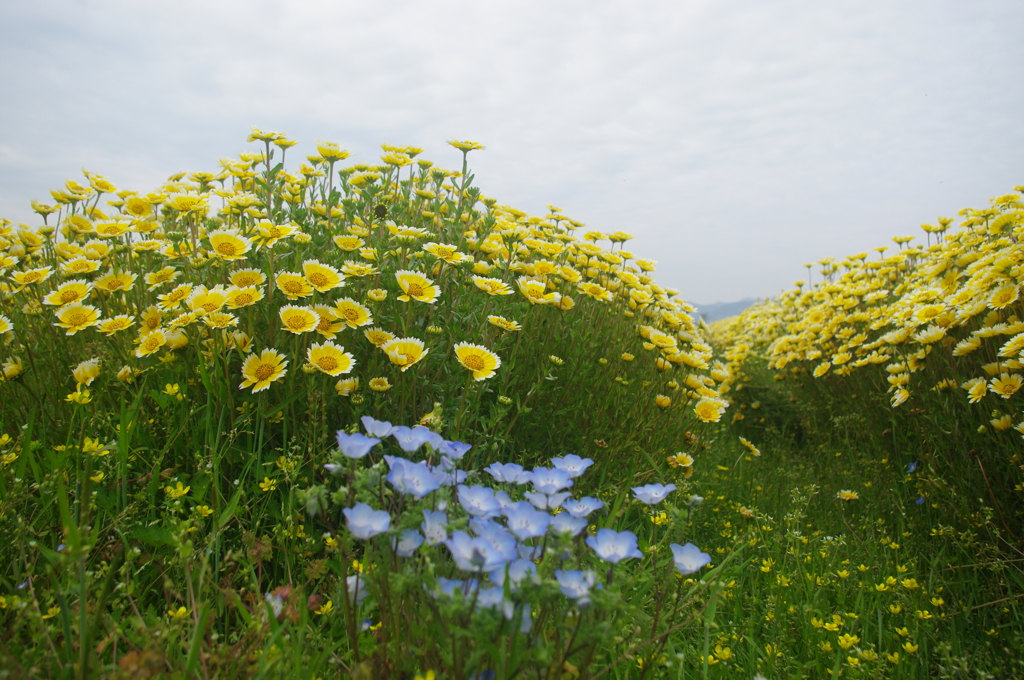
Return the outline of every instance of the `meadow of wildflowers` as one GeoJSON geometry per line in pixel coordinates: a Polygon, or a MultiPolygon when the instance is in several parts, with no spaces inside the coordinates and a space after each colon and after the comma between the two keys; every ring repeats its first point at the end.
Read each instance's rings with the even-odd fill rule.
{"type": "Polygon", "coordinates": [[[179,173],[147,193],[125,189],[90,171],[33,205],[41,224],[0,226],[0,677],[594,678],[601,677],[997,677],[1020,667],[1021,519],[1020,416],[1021,204],[1014,195],[967,215],[962,232],[929,228],[936,244],[827,264],[821,280],[710,328],[692,319],[693,307],[652,279],[655,263],[624,249],[630,234],[593,232],[555,208],[536,218],[486,196],[474,185],[468,157],[482,146],[453,140],[464,159],[460,170],[439,169],[415,148],[385,145],[378,163],[348,165],[348,151],[323,141],[302,159],[286,135],[252,130],[253,149],[206,172],[179,173]]]}

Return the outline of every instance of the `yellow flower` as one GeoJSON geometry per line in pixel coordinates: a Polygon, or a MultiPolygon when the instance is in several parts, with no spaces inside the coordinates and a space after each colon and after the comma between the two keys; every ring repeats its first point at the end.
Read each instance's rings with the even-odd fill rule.
{"type": "Polygon", "coordinates": [[[700,420],[704,422],[719,422],[725,406],[723,402],[717,399],[704,398],[698,401],[694,409],[695,413],[700,420]]]}
{"type": "Polygon", "coordinates": [[[259,483],[259,488],[264,492],[270,492],[276,489],[277,484],[277,480],[272,480],[268,477],[265,477],[263,481],[259,483]]]}
{"type": "Polygon", "coordinates": [[[43,302],[48,305],[61,306],[83,301],[89,296],[93,287],[93,284],[81,279],[76,279],[64,283],[48,295],[44,297],[43,302]]]}
{"type": "Polygon", "coordinates": [[[561,297],[556,293],[546,293],[546,282],[531,279],[523,275],[517,279],[517,284],[521,292],[531,304],[550,304],[557,303],[561,297]]]}
{"type": "Polygon", "coordinates": [[[513,293],[510,287],[499,279],[493,278],[487,278],[480,276],[473,276],[472,281],[477,288],[491,295],[508,295],[513,293]]]}
{"type": "Polygon", "coordinates": [[[180,271],[172,267],[165,267],[157,271],[145,275],[145,281],[150,288],[152,290],[166,283],[174,281],[180,275],[180,271]]]}
{"type": "Polygon", "coordinates": [[[993,292],[988,300],[988,307],[992,309],[1001,309],[1006,307],[1015,302],[1019,296],[1019,289],[1017,285],[1010,284],[1002,287],[993,292]]]}
{"type": "Polygon", "coordinates": [[[455,345],[455,353],[458,360],[461,365],[472,372],[474,380],[483,380],[492,376],[501,365],[501,358],[483,346],[462,342],[455,345]]]}
{"type": "Polygon", "coordinates": [[[157,351],[166,344],[166,336],[162,330],[156,330],[139,338],[139,345],[134,352],[135,357],[142,358],[151,355],[157,351]]]}
{"type": "Polygon", "coordinates": [[[240,269],[232,272],[230,276],[230,281],[232,285],[240,289],[262,286],[266,281],[266,276],[261,272],[254,269],[240,269]]]}
{"type": "Polygon", "coordinates": [[[368,291],[367,293],[367,297],[372,300],[376,302],[381,302],[387,298],[387,291],[383,289],[376,288],[368,291]]]}
{"type": "Polygon", "coordinates": [[[186,302],[187,307],[192,311],[201,314],[205,314],[214,312],[222,308],[226,303],[228,297],[227,292],[222,286],[218,286],[208,289],[204,286],[197,286],[189,296],[186,302]]]}
{"type": "Polygon", "coordinates": [[[307,362],[323,373],[333,376],[350,372],[355,364],[352,354],[344,351],[344,347],[339,346],[328,340],[321,344],[312,344],[307,352],[307,362]]]}
{"type": "Polygon", "coordinates": [[[189,486],[183,486],[182,482],[178,481],[174,487],[167,485],[164,490],[168,498],[173,500],[181,498],[189,492],[191,487],[189,486]]]}
{"type": "Polygon", "coordinates": [[[449,264],[458,264],[473,259],[464,253],[459,252],[457,246],[446,244],[440,244],[431,242],[422,246],[422,249],[449,264]]]}
{"type": "Polygon", "coordinates": [[[369,264],[349,261],[342,265],[341,271],[346,277],[359,278],[367,276],[371,276],[377,273],[377,268],[369,264]]]}
{"type": "Polygon", "coordinates": [[[606,302],[612,300],[612,293],[600,285],[595,283],[582,282],[577,284],[577,289],[586,295],[596,300],[606,302]]]}
{"type": "Polygon", "coordinates": [[[78,303],[72,303],[61,308],[57,313],[58,322],[53,325],[66,328],[66,335],[73,335],[82,330],[98,323],[99,319],[99,310],[89,305],[85,305],[78,303]]]}
{"type": "Polygon", "coordinates": [[[439,290],[430,279],[417,272],[408,270],[398,270],[395,275],[398,283],[404,294],[397,298],[402,301],[407,302],[413,299],[420,302],[431,303],[435,302],[439,294],[439,290]]]}
{"type": "Polygon", "coordinates": [[[286,305],[279,310],[279,315],[283,323],[282,329],[294,334],[299,334],[309,332],[317,328],[320,318],[318,314],[310,308],[291,305],[286,305]]]}
{"type": "Polygon", "coordinates": [[[10,332],[13,328],[13,324],[11,323],[10,319],[5,316],[0,315],[0,335],[10,332]]]}
{"type": "Polygon", "coordinates": [[[354,300],[350,298],[342,298],[335,303],[335,312],[341,320],[351,328],[355,328],[373,323],[372,315],[369,309],[354,300]]]}
{"type": "Polygon", "coordinates": [[[89,386],[100,373],[100,360],[97,358],[93,358],[79,363],[73,371],[73,377],[80,386],[89,386]]]}
{"type": "Polygon", "coordinates": [[[487,317],[489,322],[493,325],[508,331],[519,331],[522,327],[518,322],[506,319],[501,316],[491,315],[487,317]]]}
{"type": "Polygon", "coordinates": [[[90,475],[90,480],[94,483],[99,484],[103,480],[105,476],[105,472],[101,471],[96,474],[91,476],[90,475]]]}
{"type": "Polygon", "coordinates": [[[205,505],[198,505],[193,510],[196,514],[202,518],[205,518],[213,514],[213,510],[205,505]]]}
{"type": "Polygon", "coordinates": [[[333,600],[329,600],[314,612],[315,614],[320,616],[330,614],[333,610],[333,600]]]}
{"type": "Polygon", "coordinates": [[[396,337],[392,334],[387,332],[377,327],[373,327],[364,331],[364,335],[370,343],[376,347],[381,347],[396,337]]]}
{"type": "Polygon", "coordinates": [[[313,287],[304,277],[296,273],[290,272],[283,272],[276,277],[277,287],[284,293],[289,300],[295,300],[301,297],[307,297],[313,294],[313,287]]]}
{"type": "Polygon", "coordinates": [[[485,149],[484,145],[474,142],[466,140],[450,140],[446,143],[466,153],[472,150],[481,150],[485,149]]]}
{"type": "Polygon", "coordinates": [[[263,220],[256,225],[257,230],[259,234],[262,247],[269,247],[275,244],[275,243],[296,233],[297,229],[294,225],[277,225],[267,220],[263,220]]]}
{"type": "Polygon", "coordinates": [[[326,292],[334,288],[345,285],[341,275],[337,270],[316,260],[307,260],[303,262],[303,272],[306,279],[314,289],[320,292],[326,292]]]}
{"type": "Polygon", "coordinates": [[[369,386],[372,391],[380,392],[384,392],[388,390],[392,387],[387,378],[382,377],[380,378],[374,378],[369,381],[369,386]]]}
{"type": "Polygon", "coordinates": [[[11,277],[12,281],[17,285],[23,287],[30,284],[38,284],[48,279],[51,275],[53,271],[51,267],[42,267],[44,268],[33,269],[22,272],[12,272],[11,277]]]}
{"type": "Polygon", "coordinates": [[[317,141],[317,151],[322,158],[330,162],[335,162],[347,158],[352,154],[347,150],[341,149],[336,143],[328,142],[321,142],[317,141]]]}
{"type": "Polygon", "coordinates": [[[395,338],[384,344],[382,348],[393,363],[401,367],[403,372],[418,362],[430,352],[425,347],[423,341],[416,338],[395,338]]]}
{"type": "Polygon", "coordinates": [[[129,291],[133,289],[136,278],[135,274],[128,272],[123,272],[117,273],[111,272],[98,279],[95,283],[96,288],[105,292],[110,293],[117,291],[129,291]]]}
{"type": "Polygon", "coordinates": [[[49,619],[54,617],[61,613],[61,609],[59,606],[48,607],[47,613],[40,618],[45,619],[49,619]]]}
{"type": "Polygon", "coordinates": [[[671,401],[670,397],[660,394],[655,397],[655,401],[656,405],[662,408],[667,408],[671,406],[671,401]]]}
{"type": "Polygon", "coordinates": [[[169,609],[167,613],[172,618],[180,620],[185,620],[188,615],[188,611],[186,607],[182,606],[177,609],[169,609]]]}
{"type": "Polygon", "coordinates": [[[859,494],[857,492],[848,490],[842,490],[837,493],[837,499],[848,501],[856,500],[859,498],[859,494]]]}
{"type": "Polygon", "coordinates": [[[914,654],[918,650],[919,646],[911,643],[908,639],[902,646],[905,651],[909,654],[914,654]]]}
{"type": "Polygon", "coordinates": [[[339,249],[349,252],[357,250],[365,245],[364,240],[356,236],[346,235],[341,235],[333,237],[333,241],[339,249]]]}
{"type": "Polygon", "coordinates": [[[841,648],[845,650],[860,642],[860,638],[857,635],[843,634],[838,638],[838,643],[841,648]]]}
{"type": "Polygon", "coordinates": [[[223,260],[230,261],[244,259],[252,244],[251,240],[242,236],[236,229],[222,229],[211,232],[208,237],[214,256],[223,260]]]}
{"type": "Polygon", "coordinates": [[[251,386],[254,393],[269,388],[271,383],[280,379],[287,373],[286,369],[288,362],[283,355],[271,349],[263,351],[260,355],[250,354],[242,365],[242,374],[244,379],[240,386],[240,390],[251,386]]]}
{"type": "Polygon", "coordinates": [[[165,311],[170,311],[176,307],[183,301],[187,299],[192,294],[194,287],[190,284],[180,284],[169,292],[158,296],[158,306],[165,311]]]}
{"type": "Polygon", "coordinates": [[[669,465],[674,468],[679,467],[687,468],[692,466],[695,460],[688,454],[681,452],[667,458],[669,465]]]}
{"type": "Polygon", "coordinates": [[[359,378],[346,378],[338,381],[335,385],[335,390],[338,396],[345,397],[350,396],[358,390],[359,386],[359,378]]]}
{"type": "Polygon", "coordinates": [[[261,288],[251,285],[250,286],[242,287],[233,286],[226,291],[225,305],[231,309],[236,309],[250,306],[263,299],[263,292],[261,288]]]}
{"type": "Polygon", "coordinates": [[[1010,374],[1003,372],[998,379],[993,379],[989,386],[989,390],[1005,399],[1009,398],[1020,389],[1024,381],[1018,373],[1010,374]]]}
{"type": "Polygon", "coordinates": [[[325,338],[332,339],[345,327],[344,323],[340,321],[334,309],[321,305],[313,305],[312,308],[319,318],[315,329],[314,330],[325,338]]]}

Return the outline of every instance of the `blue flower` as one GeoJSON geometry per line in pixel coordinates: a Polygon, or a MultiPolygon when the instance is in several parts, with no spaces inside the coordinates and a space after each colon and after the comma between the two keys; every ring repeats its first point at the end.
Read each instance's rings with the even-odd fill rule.
{"type": "Polygon", "coordinates": [[[368,505],[364,503],[358,503],[352,508],[345,508],[343,511],[349,531],[357,538],[365,540],[388,530],[390,526],[390,515],[385,511],[375,511],[368,505]]]}
{"type": "Polygon", "coordinates": [[[919,496],[916,500],[915,502],[917,505],[921,505],[925,503],[925,499],[923,496],[919,496]]]}
{"type": "Polygon", "coordinates": [[[611,529],[600,529],[595,536],[588,537],[585,542],[588,546],[592,548],[600,559],[615,564],[624,559],[633,558],[643,558],[642,554],[638,549],[638,540],[635,534],[629,531],[617,532],[611,529]]]}
{"type": "Polygon", "coordinates": [[[447,517],[445,513],[441,511],[431,511],[424,509],[423,512],[424,520],[421,524],[421,528],[429,546],[444,542],[447,538],[447,517]]]}
{"type": "Polygon", "coordinates": [[[401,426],[394,427],[391,434],[397,441],[402,450],[408,453],[416,451],[424,444],[429,443],[435,450],[439,449],[443,438],[439,435],[424,427],[418,425],[412,428],[401,426]]]}
{"type": "Polygon", "coordinates": [[[525,492],[524,495],[533,506],[540,510],[552,510],[561,506],[569,496],[569,492],[565,492],[549,495],[541,493],[525,492]]]}
{"type": "Polygon", "coordinates": [[[408,529],[401,532],[401,534],[392,540],[392,547],[396,552],[399,557],[409,557],[421,546],[424,541],[424,537],[417,531],[413,529],[408,529]]]}
{"type": "Polygon", "coordinates": [[[554,574],[560,590],[565,596],[576,601],[580,607],[585,607],[590,603],[589,594],[595,583],[595,575],[592,571],[568,570],[556,570],[554,574]]]}
{"type": "Polygon", "coordinates": [[[532,560],[528,559],[520,558],[508,564],[504,567],[494,571],[489,574],[490,581],[503,588],[507,576],[510,583],[510,591],[515,591],[525,578],[536,578],[536,565],[532,560]]]}
{"type": "Polygon", "coordinates": [[[603,501],[590,497],[585,497],[578,500],[573,499],[566,501],[563,505],[564,509],[570,513],[573,517],[579,518],[588,516],[593,512],[604,507],[603,501]]]}
{"type": "Polygon", "coordinates": [[[442,440],[439,448],[440,452],[446,455],[455,461],[461,460],[468,451],[472,448],[471,444],[462,443],[462,442],[442,440]]]}
{"type": "Polygon", "coordinates": [[[360,433],[349,434],[342,431],[338,431],[336,436],[339,448],[344,455],[349,458],[356,459],[364,457],[375,445],[379,444],[381,440],[377,438],[368,437],[360,433]]]}
{"type": "Polygon", "coordinates": [[[570,454],[563,457],[556,457],[551,459],[552,465],[556,468],[564,470],[569,473],[570,477],[575,478],[580,476],[593,464],[593,460],[589,458],[582,458],[575,454],[570,454]]]}
{"type": "Polygon", "coordinates": [[[442,480],[442,485],[447,486],[455,486],[465,481],[468,475],[465,471],[457,470],[452,459],[446,455],[441,458],[440,463],[432,468],[433,472],[442,480]]]}
{"type": "Polygon", "coordinates": [[[530,481],[529,473],[525,473],[523,467],[515,463],[503,464],[495,462],[483,470],[491,475],[497,482],[524,484],[530,481]]]}
{"type": "Polygon", "coordinates": [[[487,487],[477,485],[473,486],[459,485],[457,488],[458,500],[467,513],[475,517],[490,518],[497,517],[501,510],[501,506],[494,496],[494,491],[487,487]]]}
{"type": "Polygon", "coordinates": [[[576,536],[580,534],[582,530],[586,528],[587,524],[586,518],[582,518],[573,517],[569,512],[556,514],[549,524],[549,528],[557,533],[567,534],[572,536],[576,536]]]}
{"type": "Polygon", "coordinates": [[[566,488],[573,486],[574,483],[569,473],[565,469],[551,468],[534,468],[529,474],[533,487],[536,492],[548,495],[556,494],[566,488]]]}
{"type": "Polygon", "coordinates": [[[424,462],[415,463],[399,457],[385,456],[385,460],[390,467],[390,471],[386,479],[394,488],[402,493],[413,496],[417,500],[436,490],[440,487],[442,480],[439,476],[435,475],[424,462]]]}
{"type": "Polygon", "coordinates": [[[365,579],[359,574],[355,574],[346,578],[346,583],[349,599],[354,602],[357,606],[362,603],[369,594],[369,591],[365,583],[365,579]]]}
{"type": "Polygon", "coordinates": [[[473,518],[470,522],[470,527],[477,536],[487,541],[501,557],[504,563],[515,560],[517,556],[517,542],[514,536],[503,526],[489,519],[473,518]]]}
{"type": "Polygon", "coordinates": [[[368,434],[376,437],[383,438],[389,436],[395,428],[391,423],[386,421],[379,421],[369,416],[362,416],[361,421],[368,434]]]}
{"type": "Polygon", "coordinates": [[[911,474],[915,472],[918,466],[917,460],[908,464],[905,473],[907,474],[911,474]]]}
{"type": "Polygon", "coordinates": [[[711,558],[709,554],[703,552],[693,544],[688,542],[683,546],[676,544],[670,544],[673,554],[673,559],[676,567],[681,574],[685,575],[695,573],[711,562],[711,558]]]}
{"type": "Polygon", "coordinates": [[[456,531],[444,543],[448,548],[457,566],[461,570],[471,572],[491,572],[502,567],[509,561],[487,540],[481,537],[473,538],[463,531],[456,531]]]}
{"type": "Polygon", "coordinates": [[[551,520],[550,514],[535,509],[527,502],[520,502],[503,510],[507,521],[508,527],[517,538],[521,541],[545,535],[551,520]]]}
{"type": "Polygon", "coordinates": [[[666,485],[658,484],[649,484],[641,487],[633,487],[632,490],[636,498],[642,502],[650,505],[657,504],[666,498],[668,494],[678,488],[673,484],[666,485]]]}

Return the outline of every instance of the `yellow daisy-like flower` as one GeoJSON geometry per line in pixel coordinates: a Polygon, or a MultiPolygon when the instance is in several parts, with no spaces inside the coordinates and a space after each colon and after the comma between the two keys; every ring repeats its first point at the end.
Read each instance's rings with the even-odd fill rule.
{"type": "Polygon", "coordinates": [[[228,295],[226,290],[221,286],[216,286],[210,289],[206,289],[204,285],[195,288],[186,301],[186,305],[190,310],[201,314],[206,313],[212,313],[221,309],[226,303],[228,295]]]}
{"type": "Polygon", "coordinates": [[[173,267],[165,267],[157,271],[145,275],[144,279],[146,283],[152,290],[166,283],[171,282],[177,278],[181,272],[173,267]]]}
{"type": "Polygon", "coordinates": [[[262,289],[256,286],[238,287],[233,286],[226,291],[225,305],[231,309],[237,309],[253,305],[264,297],[262,289]]]}
{"type": "Polygon", "coordinates": [[[940,341],[946,334],[946,329],[936,325],[931,325],[926,329],[918,333],[913,336],[916,341],[922,344],[930,344],[940,341]]]}
{"type": "Polygon", "coordinates": [[[341,267],[341,271],[344,276],[352,278],[358,278],[375,275],[377,272],[377,268],[370,264],[348,261],[341,267]]]}
{"type": "Polygon", "coordinates": [[[107,293],[112,293],[118,291],[129,291],[133,289],[137,276],[129,272],[123,272],[117,273],[111,272],[98,279],[95,283],[96,288],[107,293]]]}
{"type": "Polygon", "coordinates": [[[130,315],[119,315],[100,321],[96,329],[109,337],[134,325],[135,321],[134,317],[130,315]]]}
{"type": "Polygon", "coordinates": [[[283,272],[276,277],[277,287],[286,295],[289,300],[294,300],[303,297],[307,297],[313,294],[313,287],[303,276],[292,272],[283,272]]]}
{"type": "Polygon", "coordinates": [[[988,307],[992,309],[1002,309],[1017,301],[1019,297],[1019,287],[1014,284],[1010,284],[1001,287],[991,294],[988,300],[988,307]]]}
{"type": "Polygon", "coordinates": [[[190,284],[182,284],[177,286],[169,292],[158,296],[158,306],[165,311],[171,311],[184,301],[192,294],[194,287],[190,284]]]}
{"type": "Polygon", "coordinates": [[[340,319],[344,321],[350,328],[355,328],[373,323],[372,315],[369,309],[354,300],[350,298],[344,298],[336,302],[335,311],[340,319]]]}
{"type": "Polygon", "coordinates": [[[151,306],[142,312],[141,319],[142,327],[139,334],[145,334],[153,331],[159,328],[162,323],[162,315],[159,309],[155,306],[151,306]]]}
{"type": "Polygon", "coordinates": [[[671,398],[665,395],[660,394],[655,397],[655,401],[656,405],[662,408],[667,408],[671,406],[671,398]]]}
{"type": "Polygon", "coordinates": [[[396,338],[396,336],[383,330],[378,327],[374,327],[364,331],[364,335],[368,341],[376,347],[383,347],[388,342],[396,338]]]}
{"type": "Polygon", "coordinates": [[[606,302],[612,299],[612,293],[599,284],[593,283],[582,282],[577,284],[577,289],[586,295],[596,300],[606,302]]]}
{"type": "Polygon", "coordinates": [[[88,298],[93,288],[93,284],[81,279],[76,279],[67,282],[61,285],[54,291],[44,297],[43,302],[48,305],[63,306],[69,304],[83,301],[88,298]]]}
{"type": "Polygon", "coordinates": [[[95,230],[96,235],[102,238],[114,238],[122,236],[130,230],[130,223],[124,222],[105,222],[96,225],[95,230]]]}
{"type": "Polygon", "coordinates": [[[332,339],[341,331],[345,328],[344,322],[339,319],[336,311],[332,308],[321,305],[313,305],[312,308],[319,317],[315,331],[327,339],[332,339]]]}
{"type": "Polygon", "coordinates": [[[297,230],[296,226],[288,225],[277,225],[265,220],[255,225],[260,236],[261,246],[268,247],[273,245],[280,240],[292,236],[297,230]]]}
{"type": "Polygon", "coordinates": [[[208,327],[217,329],[221,329],[237,325],[237,318],[231,314],[222,312],[214,312],[203,316],[203,322],[208,327]]]}
{"type": "Polygon", "coordinates": [[[296,334],[309,332],[317,328],[320,320],[319,315],[311,308],[292,305],[286,305],[280,309],[279,314],[283,324],[283,330],[296,334]]]}
{"type": "Polygon", "coordinates": [[[307,362],[323,373],[333,376],[350,372],[355,364],[352,354],[344,351],[344,347],[335,344],[328,340],[321,344],[313,343],[307,351],[307,362]]]}
{"type": "Polygon", "coordinates": [[[428,253],[449,264],[456,265],[471,260],[471,257],[459,251],[456,245],[442,244],[431,242],[422,246],[422,249],[428,253]]]}
{"type": "Polygon", "coordinates": [[[725,405],[720,400],[705,398],[698,401],[694,409],[695,413],[700,420],[704,422],[719,422],[725,405]]]}
{"type": "Polygon", "coordinates": [[[78,364],[73,371],[73,377],[79,385],[85,387],[90,385],[100,373],[100,360],[97,358],[92,358],[78,364]]]}
{"type": "Polygon", "coordinates": [[[431,303],[437,301],[439,290],[430,279],[415,271],[399,270],[395,275],[398,283],[404,294],[397,298],[405,303],[413,299],[420,302],[431,303]]]}
{"type": "Polygon", "coordinates": [[[175,328],[172,328],[164,332],[166,340],[166,347],[172,351],[180,349],[188,345],[189,343],[187,335],[179,329],[175,328]]]}
{"type": "Polygon", "coordinates": [[[166,344],[166,337],[163,331],[158,329],[147,334],[141,337],[139,344],[134,353],[136,357],[141,358],[151,355],[157,351],[166,344]]]}
{"type": "Polygon", "coordinates": [[[523,327],[518,322],[504,318],[503,316],[491,315],[487,317],[489,322],[493,325],[508,331],[519,331],[523,327]]]}
{"type": "Polygon", "coordinates": [[[251,240],[243,236],[236,229],[221,229],[210,233],[208,237],[213,255],[219,259],[230,261],[244,259],[252,244],[251,240]]]}
{"type": "Polygon", "coordinates": [[[501,358],[485,347],[478,345],[463,342],[455,345],[455,355],[462,366],[473,372],[473,378],[478,381],[491,377],[501,365],[501,358]]]}
{"type": "Polygon", "coordinates": [[[55,325],[66,329],[66,335],[74,335],[79,331],[99,323],[99,310],[89,305],[85,305],[78,303],[74,303],[65,306],[58,310],[57,315],[58,321],[55,325]]]}
{"type": "Polygon", "coordinates": [[[11,323],[10,319],[5,316],[0,315],[0,335],[10,332],[13,328],[13,324],[11,323]]]}
{"type": "Polygon", "coordinates": [[[288,363],[284,356],[275,350],[271,349],[263,351],[260,355],[250,354],[242,365],[242,374],[244,379],[240,386],[240,389],[252,387],[253,393],[268,389],[270,384],[282,378],[287,372],[286,368],[288,363]]]}
{"type": "Polygon", "coordinates": [[[357,250],[365,245],[365,241],[357,236],[345,235],[334,236],[333,241],[338,248],[344,251],[349,252],[357,250]]]}
{"type": "Polygon", "coordinates": [[[961,388],[967,391],[970,404],[976,403],[982,399],[986,394],[988,390],[988,384],[984,378],[974,378],[962,384],[961,388]]]}
{"type": "Polygon", "coordinates": [[[347,150],[341,149],[338,144],[330,142],[317,142],[317,151],[322,158],[332,162],[342,160],[349,157],[352,153],[347,150]]]}
{"type": "Polygon", "coordinates": [[[263,481],[259,483],[259,487],[263,492],[267,493],[275,490],[277,485],[277,480],[272,480],[268,477],[265,477],[263,481]]]}
{"type": "Polygon", "coordinates": [[[19,286],[25,286],[31,284],[37,284],[46,280],[52,275],[53,269],[50,267],[45,267],[19,272],[13,272],[10,277],[14,283],[19,286]]]}
{"type": "Polygon", "coordinates": [[[90,273],[99,269],[99,262],[82,257],[78,257],[61,264],[61,271],[66,274],[72,275],[90,273]]]}
{"type": "Polygon", "coordinates": [[[377,302],[381,302],[387,298],[387,291],[383,289],[376,288],[368,291],[366,296],[371,300],[377,302]]]}
{"type": "Polygon", "coordinates": [[[848,501],[856,500],[859,498],[859,494],[857,492],[849,490],[842,490],[837,493],[837,499],[848,501]]]}
{"type": "Polygon", "coordinates": [[[1019,374],[1009,374],[1004,372],[997,378],[993,379],[989,385],[989,390],[1005,399],[1009,398],[1020,389],[1024,381],[1019,374]]]}
{"type": "Polygon", "coordinates": [[[392,362],[400,367],[403,372],[424,358],[430,352],[425,347],[423,341],[416,338],[395,338],[384,344],[382,348],[392,362]]]}
{"type": "Polygon", "coordinates": [[[499,279],[493,278],[488,278],[481,276],[473,276],[472,281],[479,289],[491,295],[508,295],[514,293],[509,285],[499,279]]]}
{"type": "Polygon", "coordinates": [[[826,374],[830,369],[832,365],[831,362],[826,361],[818,365],[813,372],[813,377],[817,378],[822,376],[826,374]]]}
{"type": "Polygon", "coordinates": [[[260,271],[253,269],[240,269],[232,272],[230,276],[230,281],[232,285],[238,288],[258,287],[263,285],[266,281],[266,276],[260,271]]]}
{"type": "Polygon", "coordinates": [[[143,218],[148,216],[152,210],[152,203],[136,196],[132,196],[127,199],[122,209],[126,213],[136,218],[143,218]]]}
{"type": "Polygon", "coordinates": [[[335,385],[335,390],[338,396],[345,397],[350,396],[358,390],[359,386],[359,378],[347,378],[338,381],[335,385]]]}
{"type": "Polygon", "coordinates": [[[307,260],[303,262],[303,272],[306,279],[314,289],[320,292],[326,292],[330,290],[344,285],[344,281],[340,273],[332,267],[323,264],[316,260],[307,260]]]}
{"type": "Polygon", "coordinates": [[[520,290],[531,304],[550,304],[558,302],[559,297],[557,293],[546,293],[546,283],[523,276],[517,279],[517,284],[520,290]]]}
{"type": "Polygon", "coordinates": [[[466,140],[451,140],[446,143],[456,148],[467,153],[472,150],[481,150],[485,149],[484,145],[474,142],[466,140]]]}
{"type": "Polygon", "coordinates": [[[369,381],[369,386],[372,391],[379,392],[384,392],[388,390],[392,387],[388,379],[383,377],[381,378],[374,378],[369,381]]]}

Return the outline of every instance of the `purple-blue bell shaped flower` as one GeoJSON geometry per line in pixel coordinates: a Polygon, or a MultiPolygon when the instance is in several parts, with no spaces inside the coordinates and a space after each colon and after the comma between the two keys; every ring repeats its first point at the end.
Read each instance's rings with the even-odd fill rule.
{"type": "Polygon", "coordinates": [[[412,496],[418,500],[439,488],[443,479],[432,472],[426,464],[422,462],[415,463],[399,457],[385,456],[385,460],[389,465],[390,471],[386,478],[393,487],[400,492],[412,496]]]}
{"type": "Polygon", "coordinates": [[[582,458],[575,454],[569,454],[563,457],[556,457],[551,459],[552,465],[556,468],[564,470],[569,473],[570,477],[575,478],[580,476],[595,462],[589,458],[582,458]]]}
{"type": "Polygon", "coordinates": [[[603,501],[590,497],[585,497],[579,500],[573,499],[565,501],[562,506],[572,516],[576,518],[583,518],[587,517],[593,512],[604,507],[603,501]]]}
{"type": "Polygon", "coordinates": [[[349,458],[355,459],[359,459],[367,455],[374,446],[380,443],[380,439],[366,436],[360,433],[349,434],[339,430],[336,435],[337,442],[342,454],[349,458]]]}
{"type": "Polygon", "coordinates": [[[596,581],[595,575],[592,571],[568,570],[556,570],[554,574],[560,590],[565,596],[576,601],[579,606],[584,607],[590,603],[589,595],[596,581]]]}
{"type": "Polygon", "coordinates": [[[369,416],[362,416],[361,421],[368,434],[381,439],[390,435],[395,428],[390,422],[384,421],[379,421],[369,416]]]}
{"type": "Polygon", "coordinates": [[[413,529],[408,529],[401,532],[401,534],[392,540],[392,547],[396,552],[399,557],[409,557],[424,543],[424,537],[417,531],[413,529]]]}
{"type": "Polygon", "coordinates": [[[664,500],[668,494],[678,488],[673,484],[664,485],[660,484],[649,484],[643,486],[631,488],[635,497],[643,503],[651,505],[657,504],[664,500]]]}
{"type": "Polygon", "coordinates": [[[440,446],[440,442],[444,440],[437,434],[426,428],[421,426],[417,426],[410,428],[403,426],[397,426],[392,430],[391,434],[396,440],[402,450],[408,453],[415,452],[425,444],[428,443],[437,450],[440,446]]]}
{"type": "Polygon", "coordinates": [[[461,460],[468,451],[472,448],[471,444],[455,441],[442,440],[440,444],[439,451],[450,458],[455,461],[461,460]]]}
{"type": "Polygon", "coordinates": [[[487,540],[481,537],[473,538],[463,531],[456,531],[444,543],[448,548],[457,566],[461,570],[469,572],[490,572],[502,567],[509,561],[487,540]]]}
{"type": "Polygon", "coordinates": [[[503,464],[495,462],[482,471],[489,473],[497,482],[523,484],[529,482],[529,473],[525,472],[522,466],[514,463],[503,464]]]}
{"type": "Polygon", "coordinates": [[[565,492],[548,495],[541,493],[525,492],[524,495],[531,504],[539,510],[553,510],[561,506],[569,496],[569,492],[565,492]]]}
{"type": "Polygon", "coordinates": [[[475,517],[490,518],[497,517],[501,510],[501,506],[495,497],[493,490],[487,487],[476,485],[472,486],[460,485],[457,488],[458,501],[467,512],[475,517]]]}
{"type": "Polygon", "coordinates": [[[358,503],[352,508],[345,508],[343,511],[348,529],[356,538],[365,540],[388,530],[390,526],[390,515],[385,511],[375,511],[368,505],[364,503],[358,503]]]}
{"type": "Polygon", "coordinates": [[[711,562],[711,558],[709,554],[703,552],[693,544],[689,542],[682,546],[672,543],[670,546],[673,552],[673,559],[676,567],[680,574],[685,575],[691,574],[696,572],[711,562]]]}
{"type": "Polygon", "coordinates": [[[421,524],[421,528],[428,545],[435,545],[439,543],[443,543],[447,538],[447,515],[442,511],[432,511],[424,509],[423,512],[424,520],[421,524]]]}
{"type": "Polygon", "coordinates": [[[611,529],[600,529],[595,535],[587,538],[585,543],[592,548],[600,559],[615,564],[625,559],[632,558],[643,558],[642,554],[638,549],[638,540],[635,534],[629,531],[617,532],[611,529]]]}
{"type": "Polygon", "coordinates": [[[574,483],[569,473],[565,470],[557,468],[534,468],[530,473],[530,478],[535,492],[550,495],[555,494],[566,488],[573,486],[574,483]]]}
{"type": "Polygon", "coordinates": [[[529,503],[521,502],[504,510],[509,530],[521,541],[542,536],[546,533],[552,517],[547,513],[534,509],[529,503]]]}
{"type": "Polygon", "coordinates": [[[573,536],[577,536],[586,528],[588,523],[586,518],[580,518],[574,517],[568,512],[555,514],[549,525],[549,529],[557,533],[566,534],[573,536]]]}

